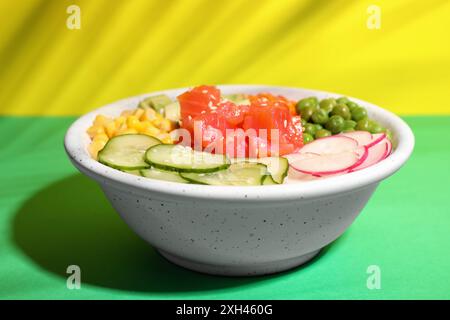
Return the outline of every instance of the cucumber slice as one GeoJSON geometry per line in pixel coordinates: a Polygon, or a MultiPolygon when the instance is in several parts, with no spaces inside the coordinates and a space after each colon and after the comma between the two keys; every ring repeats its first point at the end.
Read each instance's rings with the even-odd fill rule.
{"type": "Polygon", "coordinates": [[[180,119],[180,105],[178,102],[174,102],[165,106],[164,111],[164,115],[165,117],[173,122],[178,122],[180,119]]]}
{"type": "Polygon", "coordinates": [[[288,173],[289,165],[287,158],[281,157],[266,157],[258,160],[259,163],[262,163],[266,165],[270,174],[275,182],[279,184],[282,184],[284,180],[288,173]]]}
{"type": "Polygon", "coordinates": [[[152,108],[156,111],[158,112],[162,112],[164,107],[167,105],[172,103],[172,100],[166,95],[158,95],[146,98],[139,103],[138,107],[144,109],[152,108]]]}
{"type": "Polygon", "coordinates": [[[267,175],[263,177],[263,180],[262,185],[276,185],[279,183],[276,183],[273,179],[271,175],[267,175]]]}
{"type": "Polygon", "coordinates": [[[212,172],[225,169],[230,166],[230,161],[225,155],[217,154],[213,154],[205,152],[194,151],[192,148],[179,145],[160,144],[152,147],[145,152],[145,161],[158,169],[182,172],[194,172],[201,173],[212,172]]]}
{"type": "Polygon", "coordinates": [[[143,177],[160,180],[162,180],[181,183],[188,183],[188,181],[182,178],[177,172],[171,171],[162,170],[155,168],[151,167],[153,168],[145,169],[141,169],[140,172],[143,177]]]}
{"type": "Polygon", "coordinates": [[[289,163],[287,159],[283,157],[265,157],[261,158],[238,158],[232,159],[233,163],[244,161],[261,163],[266,165],[268,170],[274,181],[278,184],[282,184],[284,180],[288,173],[289,163]]]}
{"type": "Polygon", "coordinates": [[[113,168],[121,170],[135,170],[148,168],[149,164],[144,161],[144,155],[147,149],[162,142],[157,139],[144,134],[127,134],[114,137],[108,141],[104,148],[98,153],[98,161],[113,168]]]}
{"type": "Polygon", "coordinates": [[[264,178],[267,174],[267,167],[264,165],[259,163],[242,162],[231,165],[228,169],[210,173],[180,173],[181,177],[191,182],[199,184],[214,185],[250,186],[254,186],[261,185],[264,178]]]}

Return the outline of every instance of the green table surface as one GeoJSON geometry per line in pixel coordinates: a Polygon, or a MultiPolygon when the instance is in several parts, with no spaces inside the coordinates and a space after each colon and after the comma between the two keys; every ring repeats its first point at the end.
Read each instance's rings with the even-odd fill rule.
{"type": "Polygon", "coordinates": [[[303,267],[276,275],[252,278],[232,278],[209,276],[185,270],[166,261],[128,228],[111,207],[96,184],[76,171],[65,155],[62,142],[65,131],[74,118],[70,117],[0,117],[0,298],[67,299],[320,299],[449,299],[450,293],[450,116],[431,117],[405,117],[416,135],[416,147],[411,159],[401,170],[381,184],[361,214],[345,234],[327,248],[312,262],[303,267]],[[69,290],[66,286],[66,267],[73,264],[81,267],[81,290],[69,290]],[[367,267],[375,264],[381,269],[381,289],[367,289],[367,267]]]}

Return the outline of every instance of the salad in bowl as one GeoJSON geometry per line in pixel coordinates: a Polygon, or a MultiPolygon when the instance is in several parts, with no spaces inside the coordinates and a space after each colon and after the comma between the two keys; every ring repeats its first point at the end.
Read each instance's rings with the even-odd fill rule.
{"type": "Polygon", "coordinates": [[[392,150],[392,135],[390,131],[368,117],[366,109],[346,97],[318,99],[315,95],[295,100],[268,92],[261,92],[254,94],[236,93],[224,95],[218,87],[202,85],[185,91],[174,99],[162,94],[147,97],[138,103],[135,108],[123,111],[116,119],[99,114],[87,131],[92,140],[89,150],[93,158],[106,165],[124,172],[149,178],[181,183],[216,185],[252,186],[302,182],[357,171],[371,166],[387,158],[392,150]]]}
{"type": "Polygon", "coordinates": [[[102,107],[82,116],[71,125],[65,137],[65,148],[70,160],[81,172],[97,182],[114,208],[133,231],[155,248],[167,259],[181,266],[205,273],[235,276],[262,275],[290,269],[309,261],[344,232],[358,216],[381,181],[393,174],[407,161],[414,147],[414,136],[407,124],[393,113],[363,100],[315,90],[259,85],[220,85],[166,90],[126,99],[102,107]]]}

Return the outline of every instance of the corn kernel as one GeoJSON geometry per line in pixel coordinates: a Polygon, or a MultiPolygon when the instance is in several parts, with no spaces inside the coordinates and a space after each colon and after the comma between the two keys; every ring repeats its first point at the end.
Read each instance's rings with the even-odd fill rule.
{"type": "Polygon", "coordinates": [[[128,128],[132,128],[136,129],[136,127],[139,122],[138,118],[136,116],[132,115],[133,116],[129,116],[126,120],[126,123],[128,127],[128,128]]]}
{"type": "Polygon", "coordinates": [[[122,111],[121,116],[114,119],[102,115],[98,115],[93,122],[93,125],[86,130],[92,141],[88,147],[88,151],[94,159],[97,159],[99,151],[103,149],[109,139],[117,135],[141,133],[156,137],[164,143],[174,143],[169,133],[174,127],[174,123],[165,118],[162,114],[158,113],[153,109],[140,109],[122,111]]]}
{"type": "Polygon", "coordinates": [[[98,134],[106,133],[103,127],[102,126],[92,125],[87,131],[87,132],[91,139],[98,134]]]}
{"type": "Polygon", "coordinates": [[[103,149],[107,142],[108,141],[99,141],[97,142],[99,149],[99,151],[103,149]]]}
{"type": "Polygon", "coordinates": [[[120,130],[120,132],[124,132],[123,131],[128,129],[128,127],[126,123],[122,124],[120,128],[117,129],[118,133],[120,130]]]}
{"type": "Polygon", "coordinates": [[[132,128],[127,128],[127,129],[119,131],[118,131],[117,135],[132,134],[136,134],[139,132],[136,129],[132,128]]]}
{"type": "Polygon", "coordinates": [[[148,109],[146,109],[140,120],[144,121],[153,120],[156,118],[156,111],[154,109],[150,108],[148,109]]]}
{"type": "Polygon", "coordinates": [[[99,141],[103,141],[107,142],[109,139],[109,138],[105,133],[101,133],[94,136],[93,140],[94,142],[99,141]]]}
{"type": "Polygon", "coordinates": [[[88,147],[88,150],[92,158],[97,159],[98,150],[96,148],[92,142],[88,147]]]}
{"type": "Polygon", "coordinates": [[[161,119],[156,118],[156,120],[155,118],[152,122],[154,126],[159,127],[160,127],[161,123],[161,119]]]}
{"type": "Polygon", "coordinates": [[[111,138],[115,136],[117,128],[115,122],[109,122],[105,127],[106,134],[107,134],[109,138],[111,138]]]}
{"type": "Polygon", "coordinates": [[[89,145],[88,150],[89,152],[93,158],[97,159],[98,153],[99,151],[103,149],[103,148],[106,144],[106,140],[105,142],[101,141],[95,141],[97,142],[93,142],[89,145]]]}
{"type": "Polygon", "coordinates": [[[107,123],[111,121],[111,119],[102,115],[97,115],[94,121],[94,126],[101,126],[99,127],[106,125],[107,123]]]}
{"type": "Polygon", "coordinates": [[[154,126],[150,123],[147,127],[146,125],[145,131],[144,129],[143,133],[148,135],[155,136],[159,134],[160,134],[160,130],[154,126]]]}
{"type": "Polygon", "coordinates": [[[136,129],[139,133],[143,133],[145,130],[147,126],[146,126],[145,122],[139,122],[135,125],[134,129],[136,129]]]}
{"type": "Polygon", "coordinates": [[[151,122],[151,121],[144,120],[146,121],[142,121],[140,122],[143,127],[145,128],[150,126],[154,126],[153,125],[151,122]]]}
{"type": "Polygon", "coordinates": [[[133,113],[133,111],[131,110],[124,110],[121,114],[121,116],[127,117],[132,115],[133,113]]]}
{"type": "Polygon", "coordinates": [[[161,120],[160,129],[167,132],[171,131],[172,127],[172,124],[170,120],[165,118],[161,120]]]}
{"type": "Polygon", "coordinates": [[[145,112],[144,109],[138,108],[137,108],[134,113],[134,117],[135,116],[139,119],[143,116],[145,112]]]}
{"type": "Polygon", "coordinates": [[[168,140],[169,139],[171,140],[170,134],[166,133],[161,133],[155,136],[157,137],[157,138],[163,142],[168,140]]]}
{"type": "Polygon", "coordinates": [[[126,122],[126,117],[122,116],[118,116],[120,117],[117,117],[114,121],[117,127],[119,127],[126,122]]]}

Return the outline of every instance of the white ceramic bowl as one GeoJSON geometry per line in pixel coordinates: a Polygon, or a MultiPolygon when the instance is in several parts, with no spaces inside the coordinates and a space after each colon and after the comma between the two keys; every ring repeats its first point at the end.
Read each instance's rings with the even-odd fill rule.
{"type": "MultiPolygon", "coordinates": [[[[122,100],[93,111],[79,118],[69,129],[65,138],[65,147],[71,161],[81,172],[98,182],[108,199],[123,219],[136,233],[159,251],[168,260],[187,268],[207,273],[225,275],[258,275],[278,272],[301,265],[312,258],[325,246],[337,238],[347,229],[364,207],[380,181],[395,173],[409,158],[414,146],[414,135],[406,123],[394,114],[372,104],[353,98],[358,103],[367,108],[370,117],[392,130],[395,147],[390,157],[371,167],[353,173],[305,183],[252,187],[194,185],[153,180],[124,173],[101,164],[90,157],[87,147],[90,142],[86,130],[98,114],[117,116],[122,110],[135,108],[138,102],[145,96],[163,93],[174,98],[188,88],[163,91],[122,100]]],[[[312,95],[322,98],[341,96],[336,94],[304,89],[257,85],[225,85],[220,87],[223,93],[248,93],[269,92],[296,99],[312,95]]]]}

